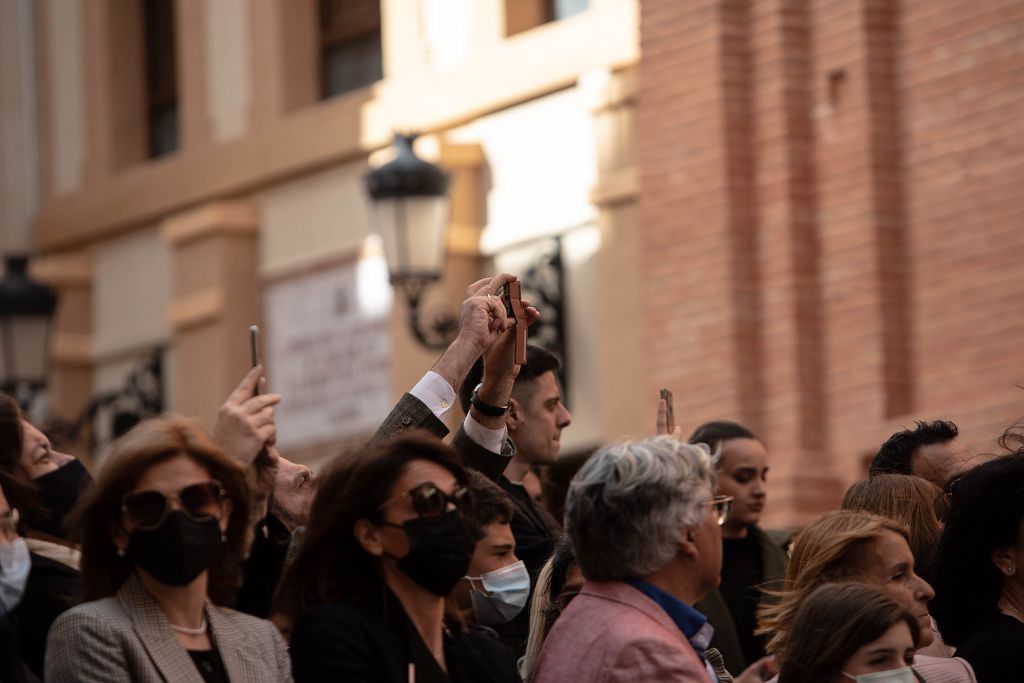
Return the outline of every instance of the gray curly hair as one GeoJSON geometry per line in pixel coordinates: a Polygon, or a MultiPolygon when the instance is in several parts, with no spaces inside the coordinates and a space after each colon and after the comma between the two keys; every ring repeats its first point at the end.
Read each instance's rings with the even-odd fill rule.
{"type": "Polygon", "coordinates": [[[705,444],[685,444],[669,435],[610,444],[597,451],[579,471],[570,484],[565,507],[565,525],[583,575],[593,581],[611,581],[650,575],[665,566],[678,552],[683,526],[697,526],[708,511],[704,505],[716,489],[714,459],[705,444]]]}

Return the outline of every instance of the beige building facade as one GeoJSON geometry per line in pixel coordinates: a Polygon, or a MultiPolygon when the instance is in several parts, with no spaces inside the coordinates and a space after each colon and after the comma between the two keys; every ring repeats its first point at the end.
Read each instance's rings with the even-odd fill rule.
{"type": "Polygon", "coordinates": [[[15,0],[2,4],[3,237],[6,250],[34,250],[33,272],[61,293],[52,343],[49,401],[54,415],[70,420],[95,396],[120,388],[140,361],[156,353],[162,360],[164,406],[207,421],[250,365],[247,326],[260,323],[270,388],[286,395],[278,413],[281,450],[312,464],[367,435],[397,398],[417,381],[437,354],[416,344],[408,328],[405,302],[391,287],[363,181],[368,168],[386,160],[393,130],[419,130],[418,152],[450,171],[452,208],[446,277],[428,296],[428,304],[457,310],[466,284],[497,269],[525,270],[556,237],[561,249],[569,402],[576,419],[562,441],[567,451],[582,451],[611,438],[647,432],[652,424],[638,336],[635,219],[637,182],[632,135],[640,11],[635,0],[391,0],[341,3],[310,0],[169,0],[162,2],[15,0]]]}

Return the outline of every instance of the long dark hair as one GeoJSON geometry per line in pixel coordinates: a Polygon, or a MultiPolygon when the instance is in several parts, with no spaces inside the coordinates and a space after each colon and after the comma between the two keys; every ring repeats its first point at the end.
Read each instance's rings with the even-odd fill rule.
{"type": "Polygon", "coordinates": [[[834,583],[821,586],[813,591],[796,611],[785,647],[776,655],[779,666],[779,683],[798,683],[833,680],[848,660],[862,647],[881,637],[895,624],[907,623],[916,649],[920,639],[920,629],[916,618],[874,587],[857,583],[834,583]]]}
{"type": "Polygon", "coordinates": [[[24,528],[26,519],[47,519],[48,513],[39,501],[35,485],[21,461],[24,439],[22,422],[23,414],[17,402],[10,396],[0,393],[0,485],[11,507],[19,510],[24,528]]]}
{"type": "Polygon", "coordinates": [[[187,456],[209,471],[211,477],[219,481],[232,505],[221,555],[210,569],[208,591],[210,599],[219,604],[229,604],[238,585],[241,558],[245,556],[251,539],[249,524],[250,490],[243,468],[219,449],[195,420],[170,416],[144,420],[117,441],[94,483],[83,495],[74,514],[74,528],[81,538],[81,572],[85,600],[95,600],[115,594],[131,573],[133,565],[129,559],[118,556],[112,533],[120,523],[123,496],[130,491],[152,466],[181,455],[187,456]]]}
{"type": "Polygon", "coordinates": [[[1004,577],[992,560],[993,552],[1016,544],[1020,536],[1021,521],[1024,517],[1024,449],[1012,454],[1006,455],[980,465],[964,474],[953,487],[945,526],[932,569],[932,582],[936,595],[929,606],[946,644],[957,646],[973,631],[978,620],[996,612],[998,602],[1002,594],[1004,577]]]}
{"type": "Polygon", "coordinates": [[[358,519],[380,519],[380,506],[394,495],[394,487],[406,465],[417,460],[426,460],[446,468],[465,486],[467,475],[455,451],[426,433],[411,433],[406,436],[382,441],[361,451],[338,455],[322,476],[311,509],[305,534],[294,559],[281,578],[276,597],[276,618],[287,629],[306,607],[345,600],[380,600],[383,606],[384,586],[377,560],[363,550],[354,536],[354,526],[358,519]]]}

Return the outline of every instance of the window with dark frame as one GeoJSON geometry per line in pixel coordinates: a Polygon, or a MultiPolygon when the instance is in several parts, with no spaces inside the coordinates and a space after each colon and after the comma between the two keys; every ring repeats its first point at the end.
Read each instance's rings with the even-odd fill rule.
{"type": "Polygon", "coordinates": [[[148,138],[148,158],[157,158],[176,152],[179,147],[179,104],[176,59],[174,0],[143,0],[143,11],[146,78],[146,107],[148,138]]]}
{"type": "Polygon", "coordinates": [[[322,84],[322,97],[327,98],[366,86],[383,78],[380,6],[379,0],[320,0],[320,25],[322,84]]]}

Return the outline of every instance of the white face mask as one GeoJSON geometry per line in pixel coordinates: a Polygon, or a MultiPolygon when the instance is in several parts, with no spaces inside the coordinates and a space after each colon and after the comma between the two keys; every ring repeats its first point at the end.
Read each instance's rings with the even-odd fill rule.
{"type": "Polygon", "coordinates": [[[528,601],[530,590],[530,576],[522,560],[502,568],[474,577],[463,577],[471,582],[470,598],[475,618],[480,625],[494,626],[509,622],[519,614],[528,601]],[[480,582],[485,592],[478,591],[474,582],[480,582]]]}
{"type": "Polygon", "coordinates": [[[22,598],[31,567],[31,560],[28,548],[24,539],[20,537],[9,543],[0,544],[0,613],[6,614],[14,610],[22,598]]]}
{"type": "Polygon", "coordinates": [[[885,671],[854,676],[845,672],[840,672],[846,677],[859,683],[917,683],[916,679],[910,667],[905,667],[901,668],[885,671]]]}

